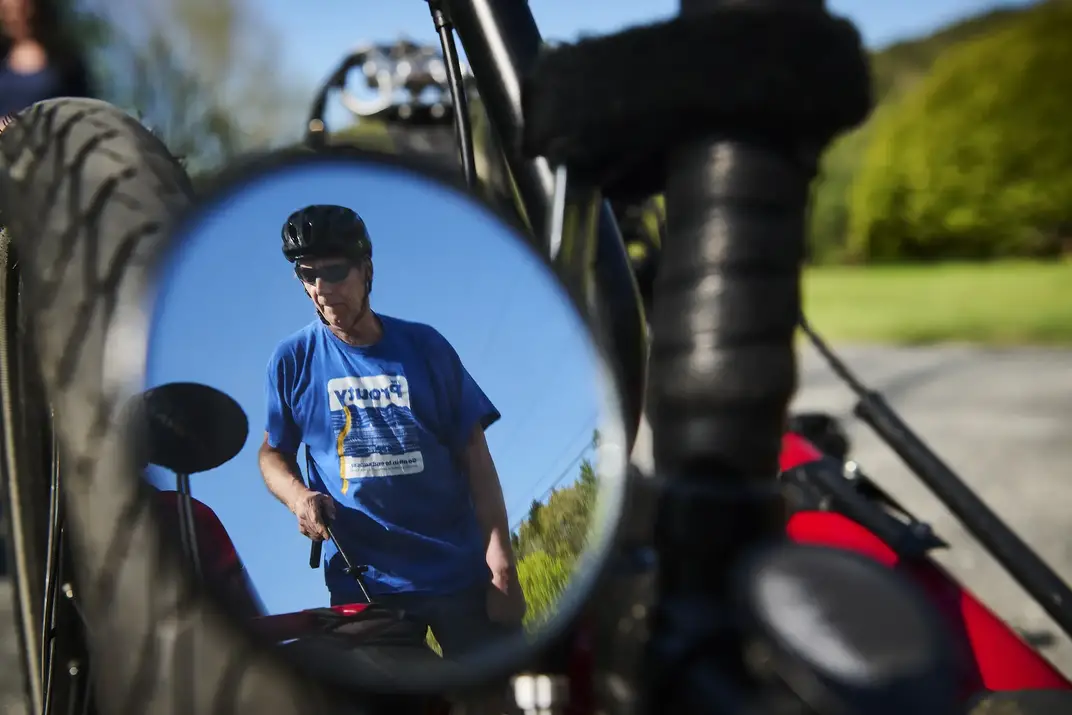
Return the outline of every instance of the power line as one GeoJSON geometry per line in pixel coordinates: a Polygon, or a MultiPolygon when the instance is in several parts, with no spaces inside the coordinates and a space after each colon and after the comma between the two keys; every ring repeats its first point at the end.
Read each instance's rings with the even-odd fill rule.
{"type": "MultiPolygon", "coordinates": [[[[537,399],[530,400],[529,407],[518,420],[512,423],[512,427],[509,433],[510,438],[503,441],[512,442],[522,432],[522,428],[526,426],[533,416],[538,413],[537,406],[543,406],[551,393],[544,389],[537,399]]],[[[559,369],[559,365],[553,360],[541,360],[541,367],[545,368],[541,372],[539,380],[529,380],[524,384],[533,385],[540,385],[545,383],[551,375],[559,369]]],[[[554,344],[554,350],[548,351],[551,355],[556,355],[560,352],[559,348],[571,336],[567,335],[557,343],[554,344]]]]}
{"type": "MultiPolygon", "coordinates": [[[[581,429],[575,433],[574,437],[564,443],[564,448],[548,463],[552,466],[558,464],[560,459],[566,455],[571,451],[571,446],[575,443],[576,439],[595,429],[596,419],[598,416],[598,410],[588,415],[584,422],[581,429]]],[[[531,483],[530,491],[534,491],[537,487],[547,479],[547,474],[531,483]]],[[[587,438],[585,444],[591,446],[591,438],[587,438]]]]}
{"type": "MultiPolygon", "coordinates": [[[[587,444],[574,458],[556,478],[548,488],[536,501],[542,501],[561,482],[582,459],[588,451],[592,448],[592,444],[587,444]]],[[[510,526],[510,531],[513,532],[523,523],[526,517],[523,517],[510,526]]]]}

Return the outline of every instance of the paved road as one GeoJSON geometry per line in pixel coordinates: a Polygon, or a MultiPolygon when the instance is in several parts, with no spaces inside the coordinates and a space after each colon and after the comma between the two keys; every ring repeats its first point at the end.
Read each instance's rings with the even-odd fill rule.
{"type": "MultiPolygon", "coordinates": [[[[1072,579],[1072,401],[1072,350],[985,350],[956,347],[897,349],[860,347],[842,349],[842,355],[864,380],[887,393],[888,399],[948,463],[962,472],[964,477],[1065,579],[1072,579]]],[[[974,542],[952,518],[874,437],[850,421],[850,431],[855,441],[854,457],[897,498],[936,528],[955,548],[938,557],[993,609],[1037,640],[1054,639],[1043,650],[1065,672],[1072,675],[1072,643],[1058,634],[1051,622],[974,542]]],[[[795,406],[799,409],[820,409],[847,416],[853,402],[847,390],[820,364],[815,354],[805,353],[801,368],[801,390],[795,406]]],[[[0,583],[0,715],[16,714],[4,697],[18,681],[13,638],[10,632],[10,589],[0,583]]]]}
{"type": "MultiPolygon", "coordinates": [[[[896,349],[865,347],[841,349],[840,354],[865,382],[883,391],[909,424],[1067,581],[1072,577],[1072,350],[1021,349],[1003,350],[945,346],[933,348],[896,349]]],[[[801,359],[801,385],[795,409],[820,409],[845,417],[854,443],[854,458],[892,494],[952,544],[953,548],[936,556],[985,602],[1038,644],[1057,666],[1072,676],[1072,643],[1062,636],[1050,620],[956,522],[931,495],[865,427],[851,420],[852,395],[825,367],[817,355],[808,350],[801,359]]]]}

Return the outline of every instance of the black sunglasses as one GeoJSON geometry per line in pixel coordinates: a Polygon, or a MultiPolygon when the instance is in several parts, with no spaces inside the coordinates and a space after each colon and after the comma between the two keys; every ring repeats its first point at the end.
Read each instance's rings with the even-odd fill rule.
{"type": "Polygon", "coordinates": [[[320,279],[328,283],[339,283],[345,280],[354,266],[349,263],[333,263],[316,268],[308,266],[295,265],[295,273],[301,281],[310,285],[315,284],[316,280],[320,279]]]}

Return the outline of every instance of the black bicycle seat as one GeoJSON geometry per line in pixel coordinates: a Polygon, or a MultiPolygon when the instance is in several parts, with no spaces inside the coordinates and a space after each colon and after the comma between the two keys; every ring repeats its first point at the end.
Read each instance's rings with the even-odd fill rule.
{"type": "Polygon", "coordinates": [[[139,427],[144,428],[143,438],[148,462],[181,474],[193,474],[214,469],[234,458],[243,448],[249,432],[248,419],[242,407],[226,393],[204,384],[191,382],[177,382],[157,386],[142,393],[140,406],[139,427]]]}

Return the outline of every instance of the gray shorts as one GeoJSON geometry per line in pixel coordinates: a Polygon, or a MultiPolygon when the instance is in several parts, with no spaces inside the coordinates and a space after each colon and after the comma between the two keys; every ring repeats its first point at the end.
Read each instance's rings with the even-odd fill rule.
{"type": "Polygon", "coordinates": [[[374,596],[373,600],[380,606],[404,611],[406,620],[423,629],[430,629],[441,647],[444,658],[457,659],[480,650],[490,643],[511,635],[522,633],[522,625],[511,626],[495,623],[488,618],[486,604],[488,585],[483,585],[448,595],[438,595],[422,593],[403,593],[374,596]]]}

